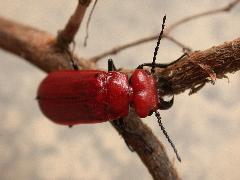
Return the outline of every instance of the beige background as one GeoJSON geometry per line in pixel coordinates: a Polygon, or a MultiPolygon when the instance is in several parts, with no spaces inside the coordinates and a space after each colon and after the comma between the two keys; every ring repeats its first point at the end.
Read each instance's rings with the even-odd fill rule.
{"type": "MultiPolygon", "coordinates": [[[[108,123],[77,126],[71,129],[53,124],[40,113],[35,98],[38,85],[45,76],[43,72],[17,57],[0,50],[0,118],[1,122],[0,129],[0,179],[115,179],[151,179],[151,176],[135,154],[129,151],[119,136],[108,123]]],[[[239,72],[229,76],[230,84],[226,79],[218,80],[214,86],[208,85],[196,95],[188,96],[187,92],[176,97],[175,105],[171,110],[162,112],[162,118],[170,136],[174,141],[182,158],[183,163],[175,163],[180,174],[184,179],[194,180],[211,179],[240,179],[240,147],[239,143],[240,135],[240,100],[239,93],[240,85],[239,72]]],[[[76,39],[77,45],[76,51],[86,57],[97,54],[114,46],[159,32],[163,14],[167,14],[167,25],[185,16],[206,10],[226,5],[230,0],[207,0],[195,1],[185,0],[179,1],[175,0],[167,1],[146,0],[138,1],[99,0],[91,22],[89,44],[87,48],[82,47],[84,28],[80,30],[76,39]]],[[[49,0],[36,1],[0,0],[0,15],[50,32],[54,34],[65,25],[66,21],[76,6],[77,1],[49,0]]],[[[204,49],[240,37],[240,4],[233,11],[203,18],[185,24],[173,30],[172,35],[196,50],[204,49]]],[[[151,61],[154,47],[156,42],[153,42],[127,50],[112,57],[118,67],[135,68],[139,63],[151,61]]],[[[162,62],[168,62],[181,56],[181,49],[163,39],[157,59],[162,62]]],[[[153,130],[162,141],[167,149],[170,159],[176,159],[174,155],[156,122],[154,117],[143,119],[153,130]]],[[[100,62],[102,67],[107,67],[105,59],[100,62]]]]}

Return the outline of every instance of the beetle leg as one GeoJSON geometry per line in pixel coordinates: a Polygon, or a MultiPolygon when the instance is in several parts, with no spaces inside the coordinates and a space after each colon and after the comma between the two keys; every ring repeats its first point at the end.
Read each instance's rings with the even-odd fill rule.
{"type": "Polygon", "coordinates": [[[188,52],[187,54],[186,52],[177,59],[169,63],[161,64],[156,64],[156,67],[163,68],[167,68],[167,67],[176,63],[180,60],[184,58],[186,56],[188,56],[188,52]]]}
{"type": "Polygon", "coordinates": [[[171,108],[174,102],[174,96],[173,96],[170,101],[166,101],[162,98],[160,98],[159,107],[157,107],[161,110],[166,110],[170,108],[171,108]]]}
{"type": "Polygon", "coordinates": [[[174,95],[172,87],[170,82],[166,79],[162,77],[158,77],[157,87],[159,95],[159,106],[158,108],[162,110],[165,110],[171,108],[174,102],[174,95]],[[162,92],[163,93],[165,92],[169,92],[173,95],[172,96],[171,100],[167,101],[164,100],[161,96],[162,92]]]}
{"type": "Polygon", "coordinates": [[[177,59],[169,63],[157,64],[156,63],[155,67],[163,68],[167,68],[167,67],[176,63],[180,60],[184,58],[186,56],[188,56],[188,52],[187,54],[186,52],[177,59]]]}
{"type": "Polygon", "coordinates": [[[108,71],[116,71],[117,70],[114,64],[112,59],[108,59],[108,71]]]}
{"type": "Polygon", "coordinates": [[[157,80],[157,88],[160,94],[165,94],[167,92],[171,92],[173,91],[171,83],[166,79],[163,77],[159,76],[157,80]]]}
{"type": "Polygon", "coordinates": [[[156,67],[161,68],[165,68],[175,63],[181,59],[186,55],[188,54],[186,53],[185,53],[180,57],[176,60],[170,63],[164,64],[160,64],[156,63],[156,58],[158,51],[161,39],[162,39],[163,36],[164,26],[165,28],[166,14],[163,18],[162,26],[161,29],[160,33],[158,37],[157,44],[155,48],[153,58],[152,63],[145,63],[138,66],[137,69],[143,69],[144,65],[145,66],[151,67],[151,73],[153,74],[155,73],[155,69],[156,67]]]}
{"type": "MultiPolygon", "coordinates": [[[[166,68],[171,65],[175,63],[176,63],[177,60],[174,61],[170,63],[165,63],[167,64],[163,63],[165,64],[161,63],[163,64],[157,63],[155,64],[154,67],[162,68],[166,68]]],[[[143,69],[144,66],[153,68],[153,65],[152,63],[144,63],[140,65],[136,68],[139,69],[143,69]]]]}
{"type": "Polygon", "coordinates": [[[144,63],[140,65],[135,69],[143,69],[144,66],[151,67],[152,67],[152,63],[144,63]]]}
{"type": "MultiPolygon", "coordinates": [[[[177,59],[169,63],[156,63],[154,66],[154,67],[163,68],[167,68],[167,67],[176,63],[180,60],[184,58],[184,57],[188,55],[189,54],[185,53],[182,55],[177,59]]],[[[153,68],[153,65],[152,63],[144,63],[140,65],[136,68],[139,69],[143,69],[144,66],[153,68]]]]}

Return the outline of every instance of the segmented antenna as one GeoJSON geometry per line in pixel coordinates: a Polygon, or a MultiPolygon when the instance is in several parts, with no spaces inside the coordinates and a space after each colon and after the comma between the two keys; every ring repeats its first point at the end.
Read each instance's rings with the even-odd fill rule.
{"type": "Polygon", "coordinates": [[[151,72],[154,73],[155,72],[156,62],[155,63],[156,59],[156,58],[158,51],[161,39],[162,39],[164,27],[165,27],[166,15],[164,15],[163,19],[162,28],[158,38],[157,45],[156,45],[153,58],[151,72]]]}
{"type": "Polygon", "coordinates": [[[170,138],[167,133],[162,123],[160,115],[158,111],[155,111],[155,116],[157,117],[158,121],[160,127],[163,132],[163,133],[167,139],[174,151],[178,160],[181,162],[181,159],[179,155],[175,146],[170,138]]]}

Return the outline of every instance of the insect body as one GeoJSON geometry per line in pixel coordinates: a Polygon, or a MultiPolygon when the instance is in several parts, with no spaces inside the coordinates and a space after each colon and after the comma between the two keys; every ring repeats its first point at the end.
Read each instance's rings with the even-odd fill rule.
{"type": "Polygon", "coordinates": [[[157,94],[156,83],[152,75],[144,70],[138,69],[134,71],[129,81],[126,74],[115,71],[106,72],[97,70],[73,71],[58,71],[50,73],[43,81],[40,86],[38,92],[38,100],[41,110],[48,118],[57,123],[67,125],[72,125],[86,123],[94,123],[108,121],[120,118],[128,115],[130,105],[134,108],[138,116],[143,118],[147,116],[158,109],[159,105],[157,94]]]}
{"type": "MultiPolygon", "coordinates": [[[[49,74],[42,82],[39,87],[37,94],[38,103],[42,112],[51,120],[59,124],[71,126],[78,124],[91,123],[97,123],[114,120],[128,115],[130,107],[133,107],[137,115],[142,118],[146,117],[154,113],[158,120],[160,126],[163,132],[172,146],[177,156],[178,160],[180,160],[175,147],[164,128],[161,122],[160,113],[156,110],[170,108],[173,104],[173,98],[169,101],[164,101],[159,92],[160,88],[159,84],[163,83],[162,79],[154,75],[156,67],[165,68],[182,58],[183,56],[169,64],[159,64],[155,63],[157,53],[163,32],[166,17],[164,15],[162,27],[156,46],[152,63],[146,63],[139,65],[137,69],[132,74],[130,78],[125,74],[117,71],[111,59],[108,62],[108,72],[97,70],[74,70],[56,71],[49,74]],[[144,65],[151,67],[151,72],[143,69],[144,65]]],[[[172,87],[170,85],[164,82],[166,86],[172,87]]],[[[72,60],[74,67],[76,66],[72,60]]]]}

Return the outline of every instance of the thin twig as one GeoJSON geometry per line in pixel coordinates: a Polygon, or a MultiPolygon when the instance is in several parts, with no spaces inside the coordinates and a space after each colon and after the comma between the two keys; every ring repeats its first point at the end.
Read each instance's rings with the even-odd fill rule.
{"type": "MultiPolygon", "coordinates": [[[[158,38],[159,34],[157,34],[152,36],[144,38],[122,45],[113,48],[100,54],[90,58],[91,61],[96,63],[98,61],[101,59],[110,55],[116,54],[128,48],[130,48],[144,43],[152,41],[158,38]]],[[[163,38],[165,38],[170,41],[182,48],[187,50],[190,51],[192,50],[189,47],[178,41],[174,38],[168,35],[169,36],[165,36],[163,33],[163,38]]]]}
{"type": "Polygon", "coordinates": [[[92,8],[88,17],[85,31],[86,34],[84,40],[84,47],[88,46],[87,45],[87,41],[89,36],[89,27],[91,18],[94,11],[95,7],[97,3],[97,0],[95,0],[92,8]]]}
{"type": "MultiPolygon", "coordinates": [[[[170,31],[171,31],[176,27],[188,21],[198,18],[209,15],[211,15],[223,12],[227,12],[233,9],[240,1],[240,0],[234,0],[234,1],[230,3],[222,8],[214,9],[209,11],[198,13],[199,14],[189,16],[179,20],[172,24],[167,27],[163,35],[163,37],[171,41],[177,45],[185,50],[190,51],[192,50],[187,46],[177,40],[171,36],[169,36],[170,31]]],[[[119,52],[128,48],[143,44],[144,43],[148,43],[146,42],[152,41],[158,38],[158,34],[156,34],[151,36],[139,39],[129,43],[115,47],[91,58],[90,59],[94,62],[96,62],[105,57],[111,55],[116,54],[119,52]]]]}
{"type": "Polygon", "coordinates": [[[228,12],[232,10],[240,1],[240,0],[235,0],[225,6],[224,7],[211,10],[210,10],[193,15],[191,15],[181,19],[170,25],[166,28],[165,33],[166,35],[170,33],[173,29],[182,24],[187,22],[201,17],[215,14],[224,12],[228,12]]]}
{"type": "Polygon", "coordinates": [[[172,42],[182,48],[184,52],[186,51],[187,52],[191,52],[192,50],[190,47],[184,44],[173,37],[168,35],[165,35],[164,33],[164,37],[168,40],[172,42]]]}
{"type": "Polygon", "coordinates": [[[75,11],[71,17],[70,18],[68,22],[63,30],[59,31],[57,38],[57,46],[63,49],[67,49],[70,43],[73,41],[76,34],[77,33],[83,19],[85,13],[88,6],[91,1],[92,0],[79,0],[78,5],[75,11]]]}

